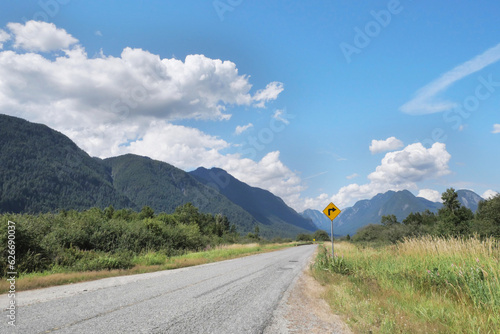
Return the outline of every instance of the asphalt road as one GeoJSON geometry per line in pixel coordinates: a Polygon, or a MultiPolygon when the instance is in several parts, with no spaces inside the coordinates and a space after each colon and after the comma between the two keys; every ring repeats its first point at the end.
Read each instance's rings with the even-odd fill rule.
{"type": "Polygon", "coordinates": [[[301,272],[315,250],[316,245],[309,245],[188,268],[145,274],[104,279],[96,281],[17,293],[16,327],[8,326],[7,314],[8,299],[6,295],[0,296],[0,304],[2,308],[1,333],[215,333],[262,333],[270,323],[274,311],[290,284],[301,272]]]}

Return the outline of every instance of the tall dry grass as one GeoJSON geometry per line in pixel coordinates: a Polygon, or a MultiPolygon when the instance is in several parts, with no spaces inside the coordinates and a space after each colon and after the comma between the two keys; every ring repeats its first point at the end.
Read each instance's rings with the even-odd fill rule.
{"type": "Polygon", "coordinates": [[[491,237],[482,239],[476,235],[468,238],[448,238],[432,236],[425,236],[418,238],[405,238],[395,247],[400,254],[406,254],[414,256],[417,255],[422,257],[427,256],[447,256],[468,258],[466,257],[487,258],[492,257],[496,259],[500,259],[500,240],[491,237]]]}
{"type": "Polygon", "coordinates": [[[336,257],[332,259],[328,249],[319,253],[315,268],[316,276],[331,287],[328,300],[334,308],[342,308],[354,327],[361,331],[388,332],[423,332],[435,331],[440,332],[460,332],[500,333],[500,241],[492,238],[481,239],[476,236],[469,238],[444,238],[427,236],[418,238],[408,238],[395,245],[380,247],[342,243],[336,245],[336,257]]]}

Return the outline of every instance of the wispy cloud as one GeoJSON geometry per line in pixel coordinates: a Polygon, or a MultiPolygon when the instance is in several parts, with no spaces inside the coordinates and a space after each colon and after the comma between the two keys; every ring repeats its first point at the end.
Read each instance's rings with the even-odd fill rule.
{"type": "Polygon", "coordinates": [[[347,178],[345,179],[353,179],[360,176],[358,175],[360,174],[354,173],[345,177],[347,178]]]}
{"type": "Polygon", "coordinates": [[[500,60],[500,43],[483,53],[449,71],[442,75],[437,79],[422,88],[418,90],[414,98],[400,107],[400,110],[408,114],[419,115],[440,112],[452,109],[457,105],[455,102],[438,99],[436,96],[447,89],[451,85],[465,77],[482,69],[500,60]]]}
{"type": "Polygon", "coordinates": [[[306,180],[314,178],[328,173],[328,171],[324,171],[319,173],[318,173],[307,177],[302,180],[306,180]]]}
{"type": "Polygon", "coordinates": [[[335,160],[340,162],[341,161],[347,161],[347,158],[345,158],[333,152],[325,150],[321,150],[317,152],[317,153],[321,155],[325,155],[332,156],[335,160]]]}
{"type": "Polygon", "coordinates": [[[277,109],[273,115],[273,118],[277,120],[282,122],[287,125],[290,123],[287,119],[283,117],[283,114],[286,113],[285,110],[281,109],[277,109]]]}
{"type": "Polygon", "coordinates": [[[265,89],[260,89],[262,90],[257,91],[253,98],[256,107],[263,108],[265,107],[265,103],[274,100],[276,100],[278,96],[284,89],[283,83],[279,82],[272,82],[267,85],[265,89]]]}
{"type": "Polygon", "coordinates": [[[500,133],[500,124],[494,124],[493,127],[493,129],[494,130],[491,132],[495,134],[500,133]]]}
{"type": "Polygon", "coordinates": [[[249,124],[241,126],[237,126],[234,133],[237,135],[239,135],[246,131],[247,130],[253,127],[253,125],[254,124],[250,123],[249,124]]]}

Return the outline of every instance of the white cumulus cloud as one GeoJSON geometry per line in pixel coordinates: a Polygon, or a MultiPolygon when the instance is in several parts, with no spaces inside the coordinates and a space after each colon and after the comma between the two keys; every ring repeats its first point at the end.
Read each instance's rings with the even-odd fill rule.
{"type": "Polygon", "coordinates": [[[418,183],[429,179],[436,179],[450,173],[448,165],[451,156],[446,150],[445,144],[441,143],[435,143],[432,147],[427,149],[420,142],[406,146],[402,151],[388,152],[382,160],[380,165],[376,167],[375,171],[368,175],[369,183],[360,185],[355,183],[343,187],[334,195],[330,199],[341,207],[345,207],[354,204],[355,201],[372,197],[379,193],[385,192],[389,190],[418,189],[418,183]]]}
{"type": "Polygon", "coordinates": [[[256,162],[250,159],[233,159],[235,156],[226,156],[223,163],[218,165],[238,179],[251,185],[265,189],[270,191],[277,196],[281,197],[287,204],[297,209],[302,206],[300,194],[305,188],[299,175],[290,169],[279,160],[280,152],[274,151],[265,155],[260,161],[256,162]]]}
{"type": "Polygon", "coordinates": [[[441,193],[438,191],[430,189],[420,189],[418,194],[417,197],[421,197],[433,202],[438,202],[442,203],[441,193]]]}
{"type": "Polygon", "coordinates": [[[413,183],[421,181],[425,179],[436,178],[450,173],[448,165],[451,156],[446,150],[446,145],[442,143],[434,143],[431,148],[427,149],[420,142],[406,146],[403,150],[387,153],[380,164],[374,172],[367,176],[373,182],[397,185],[404,184],[409,182],[413,183]]]}
{"type": "Polygon", "coordinates": [[[384,152],[391,151],[398,149],[404,146],[403,142],[400,140],[394,137],[390,137],[385,140],[372,140],[371,144],[369,147],[370,152],[373,154],[384,152]]]}
{"type": "Polygon", "coordinates": [[[264,89],[252,94],[249,76],[239,74],[235,62],[207,58],[203,55],[188,55],[184,60],[166,59],[141,49],[125,48],[119,57],[102,55],[96,58],[89,58],[82,45],[76,44],[59,55],[50,58],[36,52],[68,47],[78,41],[63,30],[50,23],[30,21],[25,24],[9,23],[8,27],[15,35],[15,46],[33,50],[27,53],[5,50],[0,52],[0,113],[20,116],[31,121],[43,123],[68,135],[90,154],[97,156],[107,156],[119,146],[141,137],[153,120],[203,119],[224,120],[232,116],[226,110],[232,106],[250,106],[257,101],[264,103],[277,97],[282,88],[281,84],[272,82],[264,89]]]}
{"type": "Polygon", "coordinates": [[[58,28],[52,23],[31,20],[26,22],[25,24],[15,23],[10,23],[6,25],[14,35],[14,47],[30,51],[40,51],[45,52],[66,49],[79,41],[73,37],[63,29],[58,28]]]}
{"type": "MultiPolygon", "coordinates": [[[[304,188],[300,176],[281,162],[279,151],[269,152],[258,162],[236,154],[223,152],[233,145],[216,136],[205,133],[196,128],[172,124],[172,120],[191,119],[226,120],[232,115],[227,110],[234,106],[246,106],[265,107],[266,103],[275,99],[283,90],[283,84],[274,81],[254,93],[248,75],[239,74],[235,63],[206,57],[202,55],[188,55],[184,60],[166,59],[141,49],[125,48],[119,56],[109,56],[102,53],[97,58],[89,58],[83,46],[64,30],[48,23],[31,21],[25,24],[11,23],[7,26],[14,36],[13,50],[1,50],[0,55],[0,113],[21,117],[30,121],[45,124],[67,135],[92,156],[107,157],[128,153],[143,155],[172,164],[177,167],[187,170],[201,166],[222,168],[248,184],[266,189],[281,197],[290,205],[300,204],[300,193],[304,188]],[[49,56],[39,53],[63,49],[63,53],[49,56]],[[29,52],[20,52],[16,49],[22,49],[29,52]]],[[[275,114],[284,123],[289,122],[284,112],[275,114]]]]}
{"type": "Polygon", "coordinates": [[[1,29],[0,30],[0,49],[4,48],[3,47],[3,43],[11,39],[11,35],[5,31],[1,29]]]}
{"type": "Polygon", "coordinates": [[[482,198],[487,200],[492,198],[499,194],[499,193],[495,191],[490,189],[491,190],[486,190],[481,196],[482,198]]]}

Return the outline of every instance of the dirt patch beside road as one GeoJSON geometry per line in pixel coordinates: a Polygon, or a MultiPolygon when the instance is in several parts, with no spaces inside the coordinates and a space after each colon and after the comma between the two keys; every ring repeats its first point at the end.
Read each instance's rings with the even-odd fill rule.
{"type": "Polygon", "coordinates": [[[311,276],[309,266],[307,266],[291,287],[285,294],[280,304],[274,314],[270,324],[264,332],[265,334],[306,333],[322,334],[329,333],[353,333],[341,319],[338,315],[334,314],[325,300],[321,296],[325,292],[326,288],[322,286],[311,276]]]}

